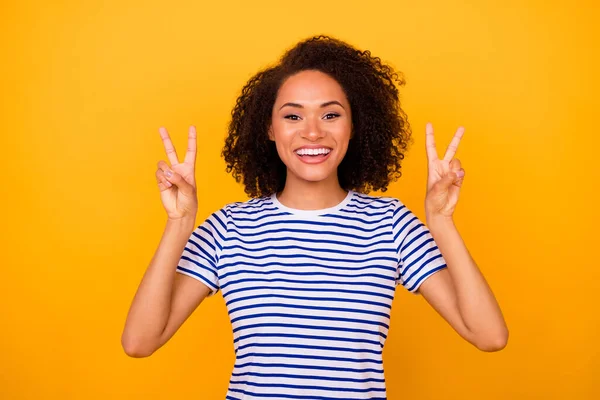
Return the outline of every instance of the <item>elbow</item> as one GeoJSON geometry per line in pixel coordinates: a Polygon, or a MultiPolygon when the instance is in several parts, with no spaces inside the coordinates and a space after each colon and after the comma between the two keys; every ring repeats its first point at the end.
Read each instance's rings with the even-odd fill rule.
{"type": "Polygon", "coordinates": [[[133,338],[128,336],[124,334],[121,339],[121,344],[124,351],[129,357],[136,358],[143,358],[151,356],[155,350],[154,346],[150,345],[148,341],[142,340],[138,338],[133,338]]]}
{"type": "Polygon", "coordinates": [[[505,326],[505,328],[494,333],[486,335],[473,343],[479,350],[486,352],[495,352],[499,351],[503,349],[507,346],[509,334],[508,335],[508,330],[505,326]]]}

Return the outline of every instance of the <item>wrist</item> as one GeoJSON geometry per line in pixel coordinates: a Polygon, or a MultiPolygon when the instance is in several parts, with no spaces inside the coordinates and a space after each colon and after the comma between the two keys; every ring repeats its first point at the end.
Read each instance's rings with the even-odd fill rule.
{"type": "Polygon", "coordinates": [[[189,215],[191,216],[186,216],[179,218],[173,218],[175,219],[169,218],[167,220],[167,229],[173,230],[180,231],[190,232],[194,230],[196,222],[196,215],[189,215]]]}
{"type": "Polygon", "coordinates": [[[426,223],[428,228],[432,233],[446,230],[455,228],[455,224],[452,216],[446,216],[437,214],[439,215],[426,215],[426,223]]]}

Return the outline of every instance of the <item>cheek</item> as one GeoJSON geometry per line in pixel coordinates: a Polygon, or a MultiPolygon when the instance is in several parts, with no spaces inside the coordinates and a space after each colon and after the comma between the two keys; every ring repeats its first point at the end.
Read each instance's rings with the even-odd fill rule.
{"type": "Polygon", "coordinates": [[[279,122],[272,125],[273,133],[275,140],[278,144],[278,148],[280,143],[283,144],[290,144],[292,141],[297,131],[297,127],[287,124],[279,122]]]}
{"type": "Polygon", "coordinates": [[[294,136],[288,132],[281,126],[273,125],[273,132],[272,136],[275,142],[277,151],[280,158],[284,161],[289,157],[288,150],[291,145],[291,141],[294,136]]]}
{"type": "Polygon", "coordinates": [[[285,163],[287,163],[288,154],[287,153],[285,150],[286,147],[285,146],[282,142],[281,140],[276,140],[276,148],[280,159],[285,163]]]}
{"type": "Polygon", "coordinates": [[[332,132],[334,135],[338,146],[345,149],[348,147],[349,141],[351,138],[351,124],[347,123],[343,123],[345,124],[340,124],[334,132],[332,132]]]}

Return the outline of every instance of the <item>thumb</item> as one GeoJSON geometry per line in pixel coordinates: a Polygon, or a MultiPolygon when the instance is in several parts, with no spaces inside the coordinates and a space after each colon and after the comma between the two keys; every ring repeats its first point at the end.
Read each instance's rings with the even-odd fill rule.
{"type": "Polygon", "coordinates": [[[440,189],[448,189],[453,183],[459,179],[459,178],[456,172],[450,171],[439,181],[438,182],[436,186],[440,189]]]}
{"type": "Polygon", "coordinates": [[[183,194],[188,195],[192,195],[194,191],[193,186],[186,181],[181,175],[171,170],[167,170],[164,174],[167,180],[178,188],[183,194]]]}

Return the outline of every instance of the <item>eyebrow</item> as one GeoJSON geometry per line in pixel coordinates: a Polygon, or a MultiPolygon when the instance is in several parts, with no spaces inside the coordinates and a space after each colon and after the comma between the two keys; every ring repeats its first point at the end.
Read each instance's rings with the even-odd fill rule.
{"type": "MultiPolygon", "coordinates": [[[[321,108],[327,107],[327,106],[336,104],[343,108],[344,109],[343,105],[339,102],[335,100],[327,102],[326,102],[320,105],[321,108]]],[[[289,102],[284,104],[280,107],[280,111],[283,107],[289,106],[297,108],[304,108],[301,104],[289,102]]]]}

